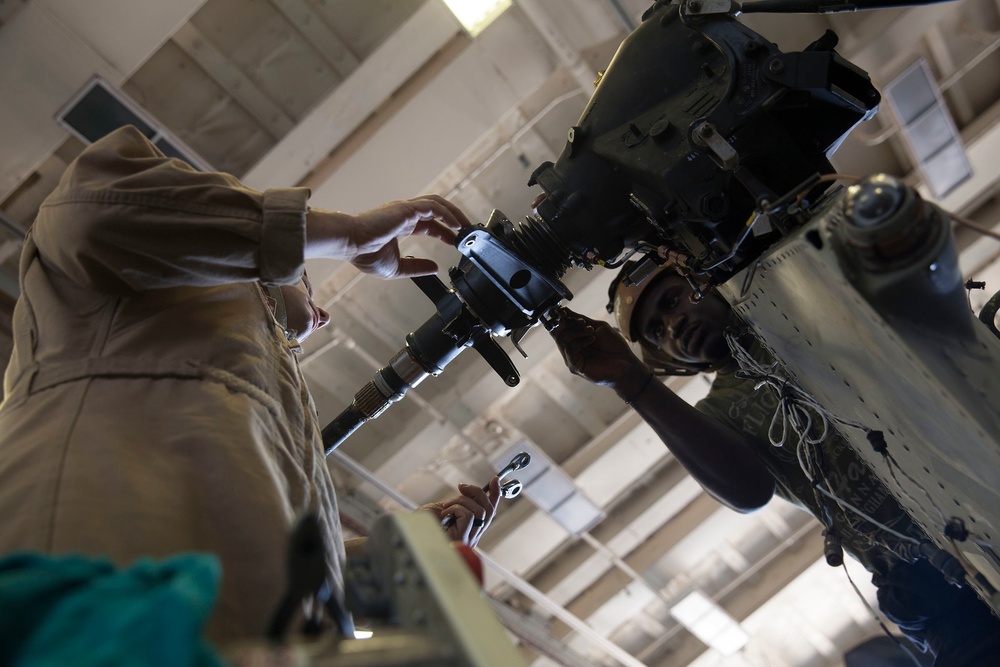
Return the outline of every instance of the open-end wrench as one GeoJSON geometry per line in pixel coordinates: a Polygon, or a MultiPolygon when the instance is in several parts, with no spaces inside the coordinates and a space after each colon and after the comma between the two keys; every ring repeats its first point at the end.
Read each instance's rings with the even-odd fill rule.
{"type": "MultiPolygon", "coordinates": [[[[509,463],[496,476],[501,480],[508,475],[527,466],[530,462],[531,458],[527,452],[521,452],[513,457],[509,463]]],[[[500,497],[510,499],[517,497],[524,486],[516,479],[500,486],[500,497]]],[[[449,514],[442,520],[441,524],[443,528],[447,529],[455,523],[456,519],[454,514],[449,514]]],[[[489,491],[489,482],[483,486],[483,491],[489,491]]]]}
{"type": "MultiPolygon", "coordinates": [[[[501,470],[496,476],[501,480],[503,479],[508,475],[527,466],[530,462],[531,458],[527,452],[521,452],[513,457],[506,467],[501,470]]],[[[484,485],[484,490],[488,490],[490,484],[484,485]]]]}
{"type": "Polygon", "coordinates": [[[520,481],[515,479],[504,483],[500,487],[500,496],[506,499],[512,499],[517,497],[523,489],[523,485],[520,481]]]}

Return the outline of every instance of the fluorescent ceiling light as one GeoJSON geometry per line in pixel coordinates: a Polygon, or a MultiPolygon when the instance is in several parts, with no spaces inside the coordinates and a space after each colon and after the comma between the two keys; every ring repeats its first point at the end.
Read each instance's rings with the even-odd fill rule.
{"type": "Polygon", "coordinates": [[[445,3],[472,38],[477,35],[512,5],[512,0],[444,0],[445,3]]]}
{"type": "Polygon", "coordinates": [[[671,608],[670,613],[676,620],[705,644],[726,656],[734,655],[747,644],[749,637],[739,624],[720,607],[698,590],[689,594],[671,608]]]}
{"type": "Polygon", "coordinates": [[[925,183],[937,199],[942,199],[973,175],[962,140],[927,62],[921,58],[885,87],[885,94],[899,121],[902,135],[916,163],[925,183]]]}

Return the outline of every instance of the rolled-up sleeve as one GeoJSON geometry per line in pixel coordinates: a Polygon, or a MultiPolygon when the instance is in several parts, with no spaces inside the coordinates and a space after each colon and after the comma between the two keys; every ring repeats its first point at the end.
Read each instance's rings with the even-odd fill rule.
{"type": "Polygon", "coordinates": [[[268,189],[263,194],[263,207],[262,236],[260,244],[260,280],[268,284],[280,284],[289,282],[287,276],[294,275],[298,279],[303,270],[305,237],[305,215],[309,191],[303,188],[292,189],[268,189]]]}
{"type": "Polygon", "coordinates": [[[305,227],[309,190],[304,188],[271,189],[262,193],[246,187],[231,175],[197,171],[181,161],[165,157],[134,127],[121,128],[86,149],[67,170],[53,194],[44,202],[33,227],[33,235],[42,260],[84,286],[114,294],[178,286],[205,286],[237,282],[261,281],[270,284],[290,284],[298,281],[304,268],[305,227]]]}

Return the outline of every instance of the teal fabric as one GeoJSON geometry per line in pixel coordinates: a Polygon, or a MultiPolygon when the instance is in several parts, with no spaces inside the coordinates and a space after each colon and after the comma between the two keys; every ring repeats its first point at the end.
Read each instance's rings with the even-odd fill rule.
{"type": "Polygon", "coordinates": [[[215,603],[222,567],[214,556],[205,554],[182,554],[161,560],[141,559],[121,570],[106,560],[71,555],[51,556],[32,553],[16,553],[0,559],[0,658],[0,664],[21,667],[74,665],[78,667],[117,666],[178,666],[221,667],[222,663],[200,633],[215,603]]]}

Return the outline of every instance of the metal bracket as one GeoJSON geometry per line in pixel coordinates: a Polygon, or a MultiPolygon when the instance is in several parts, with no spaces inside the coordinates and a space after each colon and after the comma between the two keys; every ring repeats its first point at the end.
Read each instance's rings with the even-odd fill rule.
{"type": "Polygon", "coordinates": [[[694,144],[707,149],[711,153],[722,168],[728,170],[733,170],[739,165],[739,155],[733,146],[720,135],[714,125],[706,121],[702,121],[692,129],[692,140],[694,144]]]}

